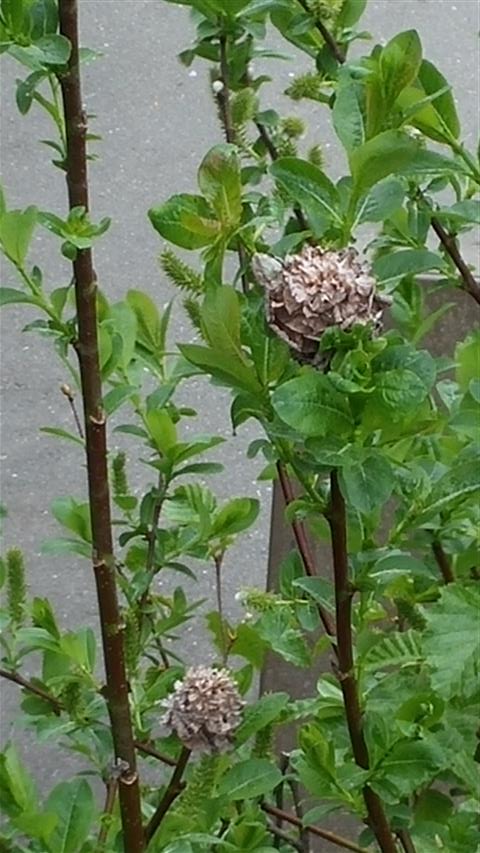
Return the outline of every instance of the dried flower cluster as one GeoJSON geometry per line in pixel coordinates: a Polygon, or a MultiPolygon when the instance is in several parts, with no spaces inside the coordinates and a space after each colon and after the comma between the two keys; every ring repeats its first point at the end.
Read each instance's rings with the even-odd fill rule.
{"type": "Polygon", "coordinates": [[[352,248],[340,251],[325,250],[307,244],[299,254],[287,256],[283,261],[261,253],[254,256],[252,266],[257,281],[266,288],[267,318],[272,329],[303,357],[309,359],[316,354],[320,337],[327,328],[335,326],[346,331],[356,324],[366,325],[371,322],[375,327],[380,323],[384,306],[391,301],[376,292],[375,281],[366,262],[360,260],[356,251],[352,248]]]}
{"type": "Polygon", "coordinates": [[[226,670],[216,670],[209,667],[200,666],[190,668],[182,681],[176,682],[174,691],[165,703],[166,712],[162,721],[167,726],[176,734],[185,746],[192,750],[215,752],[226,749],[231,742],[233,734],[241,721],[241,713],[245,703],[241,698],[235,683],[226,670]]]}

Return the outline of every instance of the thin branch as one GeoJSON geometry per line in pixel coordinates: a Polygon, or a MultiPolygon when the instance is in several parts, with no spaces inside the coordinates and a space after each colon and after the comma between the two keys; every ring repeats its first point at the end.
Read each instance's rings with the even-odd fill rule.
{"type": "Polygon", "coordinates": [[[57,716],[59,716],[64,708],[63,704],[55,697],[14,671],[5,670],[3,667],[0,671],[0,676],[16,684],[49,703],[57,716]]]}
{"type": "MultiPolygon", "coordinates": [[[[339,484],[337,472],[333,470],[330,476],[331,491],[329,507],[325,515],[330,528],[333,559],[336,608],[337,643],[338,655],[338,678],[343,696],[347,724],[354,758],[357,765],[365,770],[369,769],[369,755],[364,733],[358,686],[355,675],[354,666],[352,624],[352,609],[353,591],[349,577],[346,513],[345,503],[339,484]]],[[[379,797],[367,784],[362,791],[367,809],[369,824],[383,853],[396,853],[397,849],[395,840],[387,819],[383,805],[379,797]]]]}
{"type": "Polygon", "coordinates": [[[331,831],[312,825],[308,825],[304,826],[301,820],[292,814],[281,810],[269,804],[263,803],[261,807],[268,814],[301,829],[306,829],[310,833],[325,840],[338,847],[359,853],[370,853],[367,849],[331,831]]]}
{"type": "Polygon", "coordinates": [[[278,827],[273,821],[267,821],[267,825],[269,830],[278,842],[278,843],[282,842],[286,843],[298,851],[298,853],[303,853],[304,849],[299,842],[294,839],[285,832],[278,827]]]}
{"type": "MultiPolygon", "coordinates": [[[[302,522],[293,518],[290,523],[306,574],[310,577],[318,576],[316,562],[308,538],[305,527],[302,522]]],[[[283,465],[278,461],[277,466],[278,475],[286,507],[294,501],[295,497],[291,481],[283,465]]],[[[336,632],[335,627],[329,613],[319,603],[318,610],[322,623],[327,634],[330,638],[334,638],[336,632]]],[[[335,642],[332,640],[332,645],[335,650],[335,642]]]]}
{"type": "Polygon", "coordinates": [[[177,761],[166,754],[162,753],[157,750],[150,744],[146,742],[135,740],[134,743],[135,748],[140,752],[144,754],[154,758],[167,765],[173,767],[177,767],[177,761]]]}
{"type": "MultiPolygon", "coordinates": [[[[222,89],[216,94],[217,101],[219,105],[220,114],[227,142],[231,144],[236,144],[237,140],[237,136],[232,117],[230,98],[230,84],[228,62],[228,36],[222,33],[219,40],[220,44],[220,65],[221,81],[223,85],[222,89]]],[[[244,246],[238,236],[238,247],[237,251],[238,255],[240,270],[240,276],[243,292],[248,294],[249,285],[245,270],[247,265],[247,259],[244,246]]]]}
{"type": "MultiPolygon", "coordinates": [[[[342,49],[333,36],[317,16],[315,19],[315,26],[321,34],[330,51],[339,64],[343,64],[346,60],[346,57],[342,49]]],[[[308,5],[307,0],[298,0],[303,9],[308,13],[311,14],[311,10],[308,5]]]]}
{"type": "MultiPolygon", "coordinates": [[[[106,679],[106,696],[116,760],[125,767],[119,779],[119,797],[124,846],[131,853],[142,853],[144,846],[139,783],[130,712],[129,695],[124,656],[122,620],[118,603],[111,517],[107,457],[106,418],[102,398],[102,383],[100,370],[97,313],[97,283],[90,248],[77,251],[73,264],[78,330],[76,349],[79,362],[85,426],[88,490],[92,535],[93,566],[101,627],[106,679]]],[[[89,197],[87,163],[87,119],[82,100],[80,68],[78,20],[78,0],[60,0],[58,5],[60,34],[69,40],[71,51],[66,70],[59,77],[65,122],[67,159],[66,168],[69,207],[89,210],[89,197]]]]}
{"type": "MultiPolygon", "coordinates": [[[[140,600],[140,620],[147,614],[146,609],[150,588],[150,584],[153,579],[155,558],[155,552],[157,533],[162,509],[165,499],[165,487],[163,475],[161,472],[158,479],[158,489],[159,493],[154,502],[151,527],[147,535],[148,545],[145,569],[147,576],[150,576],[149,584],[143,593],[140,600]]],[[[167,654],[159,637],[156,637],[156,646],[160,655],[164,668],[168,670],[170,663],[167,654]]],[[[154,620],[151,618],[152,628],[155,630],[154,620]]]]}
{"type": "Polygon", "coordinates": [[[63,383],[60,387],[61,392],[68,400],[73,416],[76,427],[79,436],[83,441],[85,437],[83,429],[78,413],[75,403],[73,390],[70,386],[65,383],[63,383]]]}
{"type": "Polygon", "coordinates": [[[173,774],[164,794],[155,812],[147,826],[145,833],[145,837],[147,842],[151,840],[174,801],[182,791],[182,777],[191,754],[191,752],[188,748],[184,747],[183,748],[173,774]]]}
{"type": "Polygon", "coordinates": [[[222,659],[223,665],[226,665],[228,654],[228,637],[225,628],[223,607],[222,584],[222,572],[221,572],[223,557],[223,553],[214,556],[215,574],[215,583],[217,603],[217,611],[219,616],[220,626],[220,632],[222,644],[222,659]]]}
{"type": "Polygon", "coordinates": [[[97,840],[98,846],[104,845],[107,841],[109,829],[109,822],[108,818],[112,815],[114,808],[118,791],[118,779],[115,777],[111,777],[106,782],[106,790],[105,801],[103,811],[101,816],[102,822],[97,840]]]}
{"type": "Polygon", "coordinates": [[[406,830],[397,830],[397,836],[402,846],[405,853],[416,853],[416,850],[412,840],[409,834],[406,830]]]}
{"type": "MultiPolygon", "coordinates": [[[[300,819],[303,825],[303,809],[300,797],[298,782],[292,778],[288,783],[292,796],[292,800],[295,813],[298,819],[300,819]]],[[[303,827],[300,831],[300,843],[299,845],[302,853],[309,853],[310,849],[310,845],[308,828],[303,827]]]]}
{"type": "Polygon", "coordinates": [[[443,578],[444,583],[447,584],[455,582],[455,577],[451,563],[439,540],[435,540],[432,544],[432,551],[443,578]]]}
{"type": "Polygon", "coordinates": [[[432,215],[431,220],[431,225],[440,242],[458,270],[461,276],[462,282],[462,289],[469,293],[476,302],[480,305],[480,283],[475,277],[460,253],[455,237],[448,233],[436,217],[432,215]]]}

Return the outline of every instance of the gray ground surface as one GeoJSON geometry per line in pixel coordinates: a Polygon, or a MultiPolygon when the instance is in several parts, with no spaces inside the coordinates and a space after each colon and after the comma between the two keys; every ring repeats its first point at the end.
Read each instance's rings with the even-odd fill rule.
{"type": "MultiPolygon", "coordinates": [[[[189,31],[185,10],[154,0],[81,0],[82,43],[105,52],[103,58],[88,67],[85,78],[85,97],[89,111],[97,115],[92,128],[104,136],[98,150],[101,158],[91,169],[93,217],[113,216],[113,226],[96,251],[96,265],[100,281],[110,299],[120,298],[130,286],[147,290],[162,306],[171,295],[156,262],[161,243],[146,220],[146,209],[174,192],[195,191],[195,172],[205,150],[220,138],[208,88],[205,66],[199,62],[188,71],[176,61],[176,54],[189,43],[189,31]]],[[[40,425],[72,426],[66,404],[57,387],[67,378],[44,340],[20,333],[29,312],[8,308],[2,316],[2,499],[10,513],[5,528],[7,545],[20,544],[28,556],[32,593],[51,597],[65,625],[96,624],[96,614],[91,575],[87,562],[46,558],[40,554],[41,540],[57,531],[48,509],[51,499],[62,494],[82,495],[84,475],[79,455],[67,445],[55,442],[37,432],[40,425]]],[[[478,133],[478,53],[479,7],[476,0],[381,0],[370,2],[364,25],[385,41],[397,31],[414,26],[420,31],[426,55],[444,71],[457,96],[467,143],[473,146],[478,133]]],[[[2,67],[1,162],[9,206],[22,207],[31,204],[59,213],[65,210],[65,190],[61,174],[49,166],[49,151],[35,141],[49,135],[49,127],[36,110],[23,119],[15,109],[13,80],[20,70],[5,60],[2,67]]],[[[254,433],[245,428],[239,437],[231,440],[214,456],[227,464],[226,472],[211,482],[221,496],[242,494],[263,496],[264,508],[258,523],[231,555],[227,569],[235,579],[235,587],[265,581],[267,555],[269,487],[256,483],[257,465],[245,460],[244,449],[254,433]]],[[[196,431],[229,435],[228,410],[221,395],[204,384],[188,386],[187,400],[200,412],[196,431]]],[[[38,233],[30,257],[41,265],[47,280],[58,285],[69,276],[48,236],[38,233]]],[[[315,138],[325,145],[327,168],[335,175],[343,169],[340,156],[324,126],[322,108],[293,106],[287,109],[307,116],[315,138]]],[[[263,89],[264,106],[277,106],[293,71],[307,65],[303,57],[296,64],[275,62],[276,82],[263,89]]],[[[48,774],[48,787],[67,770],[65,764],[58,765],[53,751],[32,753],[31,760],[40,777],[48,774]]],[[[9,732],[15,706],[16,688],[2,685],[2,734],[9,732]]],[[[170,340],[185,340],[191,332],[177,309],[170,340]]],[[[211,595],[211,574],[200,572],[199,595],[211,595]]],[[[193,657],[203,659],[201,634],[195,631],[193,657]]],[[[478,252],[478,243],[471,237],[466,247],[470,257],[478,252]]],[[[237,606],[230,597],[226,610],[237,606]]],[[[2,274],[13,284],[9,269],[2,274]]]]}

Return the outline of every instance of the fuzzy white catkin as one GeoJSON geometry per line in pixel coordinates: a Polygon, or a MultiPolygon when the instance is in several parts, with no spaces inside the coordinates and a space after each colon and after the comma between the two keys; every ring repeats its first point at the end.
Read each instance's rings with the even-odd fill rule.
{"type": "Polygon", "coordinates": [[[231,742],[234,733],[241,721],[242,710],[245,704],[240,695],[234,681],[226,669],[217,670],[210,667],[198,666],[189,669],[182,681],[176,682],[174,691],[164,703],[165,711],[162,721],[171,731],[175,733],[186,747],[192,750],[207,752],[216,752],[226,750],[231,742]]]}

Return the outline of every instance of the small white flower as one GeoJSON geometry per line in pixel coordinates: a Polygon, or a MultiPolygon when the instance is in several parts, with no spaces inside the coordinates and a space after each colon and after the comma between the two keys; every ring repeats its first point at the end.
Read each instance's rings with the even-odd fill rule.
{"type": "Polygon", "coordinates": [[[214,93],[214,94],[218,95],[223,90],[224,86],[223,82],[221,80],[217,79],[212,82],[212,89],[214,93]]]}

